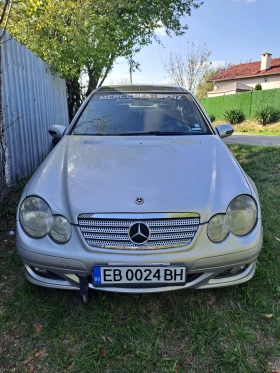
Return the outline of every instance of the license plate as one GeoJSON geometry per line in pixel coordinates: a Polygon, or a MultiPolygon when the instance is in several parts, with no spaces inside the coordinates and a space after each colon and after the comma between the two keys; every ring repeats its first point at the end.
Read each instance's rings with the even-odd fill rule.
{"type": "Polygon", "coordinates": [[[145,285],[152,284],[152,285],[159,284],[186,284],[186,267],[182,266],[154,266],[145,267],[143,266],[139,267],[113,266],[96,266],[92,268],[93,274],[93,285],[113,285],[120,284],[118,285],[141,284],[145,285]]]}

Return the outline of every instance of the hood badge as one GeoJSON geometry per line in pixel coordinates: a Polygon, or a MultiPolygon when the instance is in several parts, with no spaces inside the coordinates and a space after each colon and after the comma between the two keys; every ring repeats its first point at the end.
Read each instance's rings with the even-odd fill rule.
{"type": "Polygon", "coordinates": [[[144,199],[141,197],[137,197],[135,201],[136,204],[138,205],[142,205],[144,203],[144,199]]]}

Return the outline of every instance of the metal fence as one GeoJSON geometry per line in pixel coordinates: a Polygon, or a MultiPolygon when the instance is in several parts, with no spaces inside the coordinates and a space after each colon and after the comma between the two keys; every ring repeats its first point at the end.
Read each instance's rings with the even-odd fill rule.
{"type": "Polygon", "coordinates": [[[3,110],[4,122],[6,130],[6,140],[9,158],[8,162],[10,181],[13,185],[21,179],[32,174],[51,150],[51,138],[48,132],[48,128],[53,124],[59,124],[67,126],[69,123],[65,80],[61,79],[58,74],[53,74],[48,64],[43,61],[23,45],[18,42],[7,33],[4,37],[2,48],[2,84],[3,110]]]}

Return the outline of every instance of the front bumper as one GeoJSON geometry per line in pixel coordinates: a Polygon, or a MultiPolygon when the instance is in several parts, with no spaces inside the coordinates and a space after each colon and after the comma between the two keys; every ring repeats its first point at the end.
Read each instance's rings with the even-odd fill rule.
{"type": "Polygon", "coordinates": [[[31,283],[45,287],[74,290],[80,290],[80,282],[79,277],[86,277],[89,281],[89,287],[98,290],[131,293],[138,293],[157,292],[190,288],[198,289],[236,285],[250,280],[253,276],[255,271],[257,258],[262,246],[263,234],[261,220],[259,219],[255,228],[250,234],[244,237],[238,237],[231,235],[221,244],[212,244],[207,237],[207,224],[201,225],[191,245],[179,248],[155,250],[151,252],[136,250],[138,251],[104,249],[89,247],[85,242],[78,228],[73,226],[73,233],[70,241],[64,245],[57,245],[48,237],[38,240],[28,237],[23,231],[18,221],[17,224],[17,250],[25,265],[27,278],[31,283]],[[169,286],[150,288],[108,287],[104,288],[94,287],[91,282],[91,270],[94,265],[108,264],[113,265],[136,265],[179,264],[187,266],[188,281],[184,286],[169,286]],[[244,270],[236,275],[226,275],[230,269],[244,266],[244,270]],[[49,271],[50,275],[40,274],[40,268],[49,271]],[[224,277],[214,278],[224,272],[224,277]]]}

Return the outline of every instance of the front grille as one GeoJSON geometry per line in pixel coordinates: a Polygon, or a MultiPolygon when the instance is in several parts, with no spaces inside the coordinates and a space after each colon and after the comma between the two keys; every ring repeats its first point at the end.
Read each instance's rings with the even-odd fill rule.
{"type": "Polygon", "coordinates": [[[78,220],[80,229],[86,241],[90,246],[107,248],[130,249],[149,249],[166,248],[189,245],[192,241],[199,227],[200,219],[196,217],[194,218],[181,218],[171,219],[173,218],[137,219],[87,218],[79,218],[78,220]],[[129,236],[129,228],[135,223],[144,223],[150,229],[150,235],[147,242],[143,244],[139,244],[132,242],[129,236]]]}

